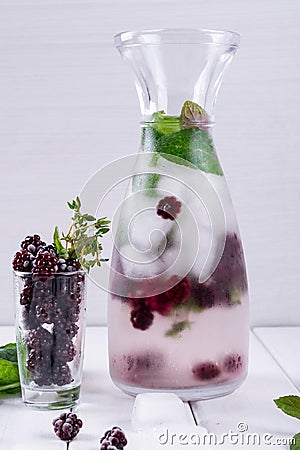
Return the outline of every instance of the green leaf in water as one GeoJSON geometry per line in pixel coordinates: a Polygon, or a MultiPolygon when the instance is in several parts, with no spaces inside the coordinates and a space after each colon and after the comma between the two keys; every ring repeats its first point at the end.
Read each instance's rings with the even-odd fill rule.
{"type": "Polygon", "coordinates": [[[168,337],[179,337],[180,333],[187,329],[190,329],[191,325],[191,322],[187,320],[183,321],[181,321],[179,322],[173,323],[171,327],[165,334],[168,337]]]}
{"type": "Polygon", "coordinates": [[[183,165],[190,165],[189,163],[205,172],[219,175],[223,175],[214,147],[212,139],[209,134],[208,131],[199,129],[190,128],[162,136],[157,142],[155,150],[162,155],[166,159],[170,159],[172,162],[172,157],[177,157],[178,159],[174,159],[173,162],[183,165]],[[167,158],[169,154],[171,158],[167,158]]]}

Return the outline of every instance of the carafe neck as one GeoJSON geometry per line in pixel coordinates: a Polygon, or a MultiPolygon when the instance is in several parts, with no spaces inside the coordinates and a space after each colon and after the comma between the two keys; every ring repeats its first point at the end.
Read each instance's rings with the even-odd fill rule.
{"type": "MultiPolygon", "coordinates": [[[[174,135],[174,133],[179,133],[183,131],[182,125],[180,123],[180,118],[175,116],[166,116],[166,122],[158,121],[149,121],[143,120],[140,124],[141,129],[140,152],[160,152],[160,143],[161,138],[168,139],[168,135],[174,135]]],[[[203,136],[208,135],[212,140],[212,134],[215,123],[212,121],[199,121],[193,123],[190,129],[196,130],[200,130],[203,136]]]]}
{"type": "Polygon", "coordinates": [[[170,116],[179,114],[182,106],[186,100],[190,100],[200,105],[205,109],[211,120],[213,120],[213,109],[223,76],[224,70],[237,50],[239,42],[239,34],[227,31],[209,30],[166,29],[147,31],[121,33],[115,37],[116,46],[133,71],[135,83],[140,103],[141,112],[144,120],[150,120],[153,114],[161,111],[170,116]]]}

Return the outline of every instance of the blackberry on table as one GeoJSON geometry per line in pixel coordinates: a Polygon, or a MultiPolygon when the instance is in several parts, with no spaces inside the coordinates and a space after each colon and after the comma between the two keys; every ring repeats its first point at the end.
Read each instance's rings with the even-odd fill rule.
{"type": "Polygon", "coordinates": [[[119,427],[116,426],[112,428],[112,429],[105,432],[103,437],[100,440],[100,450],[123,450],[123,449],[127,444],[127,440],[124,431],[119,427]]]}
{"type": "Polygon", "coordinates": [[[46,246],[46,243],[42,241],[40,236],[36,234],[28,236],[22,241],[21,245],[21,249],[25,249],[33,255],[36,256],[38,252],[42,247],[46,246]]]}
{"type": "Polygon", "coordinates": [[[54,428],[55,433],[58,438],[64,441],[70,441],[74,439],[77,435],[82,427],[83,424],[81,419],[79,419],[75,413],[62,413],[58,418],[54,419],[52,423],[54,428]]]}
{"type": "Polygon", "coordinates": [[[58,268],[58,258],[54,255],[49,252],[42,252],[37,255],[37,256],[33,263],[33,267],[32,271],[33,275],[39,276],[42,281],[47,279],[50,276],[57,272],[58,268]]]}
{"type": "Polygon", "coordinates": [[[16,252],[16,253],[14,257],[12,265],[13,265],[13,269],[16,271],[23,272],[31,272],[32,266],[32,256],[29,252],[28,250],[24,249],[23,250],[16,252]]]}

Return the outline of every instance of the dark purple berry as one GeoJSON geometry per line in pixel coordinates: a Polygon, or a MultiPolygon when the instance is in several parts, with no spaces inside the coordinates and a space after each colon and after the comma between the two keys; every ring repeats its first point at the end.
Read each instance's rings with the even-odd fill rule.
{"type": "MultiPolygon", "coordinates": [[[[39,378],[45,374],[49,375],[49,368],[51,364],[51,353],[49,349],[44,349],[38,346],[38,348],[30,350],[29,354],[26,361],[26,366],[29,371],[33,372],[34,375],[33,380],[36,381],[35,377],[39,377],[39,378]]],[[[46,384],[45,382],[41,384],[46,384]]]]}
{"type": "Polygon", "coordinates": [[[21,246],[22,249],[25,249],[33,255],[36,256],[38,252],[42,247],[46,246],[46,243],[42,241],[39,235],[35,234],[36,235],[28,236],[22,241],[21,246]]]}
{"type": "Polygon", "coordinates": [[[175,196],[167,196],[160,200],[157,206],[157,214],[163,218],[164,219],[175,220],[178,214],[180,213],[181,209],[181,201],[177,200],[175,196]]]}
{"type": "Polygon", "coordinates": [[[37,256],[35,260],[34,260],[32,273],[37,276],[41,280],[47,280],[47,278],[57,272],[58,266],[58,258],[54,255],[49,252],[42,252],[37,255],[37,256]]]}
{"type": "Polygon", "coordinates": [[[71,362],[74,358],[76,354],[76,350],[74,344],[70,341],[61,339],[57,339],[56,345],[55,345],[53,349],[56,361],[67,362],[71,362]]]}
{"type": "Polygon", "coordinates": [[[230,354],[232,355],[228,355],[225,359],[223,365],[225,371],[230,373],[238,371],[243,365],[243,360],[241,356],[242,355],[236,354],[230,354]]]}
{"type": "Polygon", "coordinates": [[[100,440],[100,450],[123,450],[123,449],[127,444],[127,440],[124,431],[119,427],[114,426],[112,429],[105,432],[103,437],[100,440]]]}
{"type": "Polygon", "coordinates": [[[30,349],[33,349],[41,351],[50,350],[52,346],[52,344],[53,338],[51,333],[44,328],[40,326],[35,329],[29,331],[27,338],[27,344],[30,349]]]}
{"type": "MultiPolygon", "coordinates": [[[[75,323],[79,320],[84,290],[85,275],[80,273],[72,273],[64,275],[57,274],[58,260],[54,246],[44,246],[39,249],[36,256],[30,255],[30,261],[34,261],[32,275],[23,275],[23,289],[20,295],[21,312],[24,329],[26,333],[26,365],[32,381],[39,386],[49,386],[53,385],[60,386],[68,385],[74,381],[69,363],[74,360],[76,353],[76,345],[72,340],[78,334],[79,326],[75,323]],[[51,276],[55,273],[55,277],[51,276]]],[[[74,260],[68,261],[70,265],[69,271],[78,269],[78,263],[74,260]]],[[[25,248],[22,253],[30,253],[25,248]]],[[[27,242],[28,246],[33,245],[32,242],[27,242]]],[[[70,427],[65,424],[65,428],[70,427]]]]}
{"type": "Polygon", "coordinates": [[[53,367],[52,372],[52,376],[53,384],[55,384],[59,386],[62,386],[71,383],[73,380],[70,368],[68,364],[62,363],[58,363],[53,367]]]}
{"type": "Polygon", "coordinates": [[[20,304],[25,307],[26,310],[28,311],[30,307],[32,301],[33,295],[33,285],[31,281],[32,280],[29,280],[25,279],[24,286],[23,290],[20,295],[20,304]]]}
{"type": "Polygon", "coordinates": [[[31,272],[32,266],[32,255],[25,249],[20,251],[19,251],[15,254],[12,265],[13,265],[13,269],[16,271],[23,272],[31,272]]]}
{"type": "Polygon", "coordinates": [[[37,320],[41,323],[45,323],[49,324],[54,322],[59,318],[62,313],[59,307],[58,307],[56,299],[46,298],[45,300],[41,301],[41,303],[36,306],[36,316],[37,320]]]}
{"type": "Polygon", "coordinates": [[[56,436],[60,439],[64,441],[70,441],[74,439],[77,435],[82,427],[83,424],[81,419],[79,419],[75,413],[62,413],[59,417],[53,420],[52,423],[56,436]]]}
{"type": "Polygon", "coordinates": [[[212,286],[207,285],[209,284],[196,282],[192,285],[192,295],[195,299],[197,303],[197,305],[201,308],[210,308],[214,306],[215,300],[215,292],[212,286]]]}
{"type": "Polygon", "coordinates": [[[69,273],[74,272],[80,270],[81,266],[81,265],[77,260],[73,258],[69,258],[65,259],[60,257],[58,267],[58,272],[60,272],[65,273],[63,272],[69,273]]]}
{"type": "Polygon", "coordinates": [[[63,319],[56,321],[54,328],[53,333],[57,335],[59,340],[59,336],[61,337],[64,342],[66,338],[72,339],[77,335],[79,328],[77,324],[72,322],[67,319],[63,319]]]}
{"type": "Polygon", "coordinates": [[[224,303],[229,305],[236,304],[239,300],[235,295],[244,292],[247,288],[247,281],[243,251],[241,242],[236,234],[227,235],[223,254],[215,271],[212,276],[212,284],[215,294],[216,303],[220,304],[224,303]]]}
{"type": "Polygon", "coordinates": [[[45,253],[50,253],[54,256],[58,257],[57,251],[55,246],[51,244],[49,245],[45,245],[45,246],[40,248],[38,252],[38,254],[45,253]]]}
{"type": "Polygon", "coordinates": [[[195,377],[199,379],[204,381],[213,379],[219,376],[221,372],[217,364],[216,364],[212,362],[205,362],[199,364],[192,369],[193,374],[194,373],[195,377]]]}
{"type": "Polygon", "coordinates": [[[154,318],[154,316],[149,306],[145,305],[142,300],[134,307],[134,308],[131,312],[130,319],[132,324],[134,328],[138,329],[143,330],[143,331],[147,329],[152,325],[154,318]]]}
{"type": "Polygon", "coordinates": [[[163,355],[159,352],[144,352],[146,353],[130,354],[125,354],[120,358],[113,359],[113,366],[122,371],[122,372],[133,373],[141,373],[153,371],[154,374],[163,367],[163,355]]]}

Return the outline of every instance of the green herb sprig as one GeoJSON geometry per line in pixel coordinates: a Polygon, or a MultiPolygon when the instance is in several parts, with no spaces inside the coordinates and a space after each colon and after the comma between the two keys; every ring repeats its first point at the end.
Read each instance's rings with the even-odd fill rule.
{"type": "Polygon", "coordinates": [[[98,218],[86,213],[81,213],[81,202],[78,196],[71,202],[67,202],[68,206],[73,212],[72,222],[68,232],[60,237],[58,227],[55,227],[53,238],[53,241],[60,258],[73,258],[78,260],[83,268],[88,272],[95,266],[101,266],[101,263],[109,260],[102,257],[103,248],[100,240],[109,230],[110,221],[106,217],[98,218]]]}
{"type": "MultiPolygon", "coordinates": [[[[300,397],[295,395],[289,395],[291,396],[278,397],[280,398],[274,400],[275,404],[280,409],[286,414],[296,418],[300,419],[300,397]]],[[[300,450],[300,433],[293,435],[293,442],[290,446],[290,450],[300,450]]]]}

